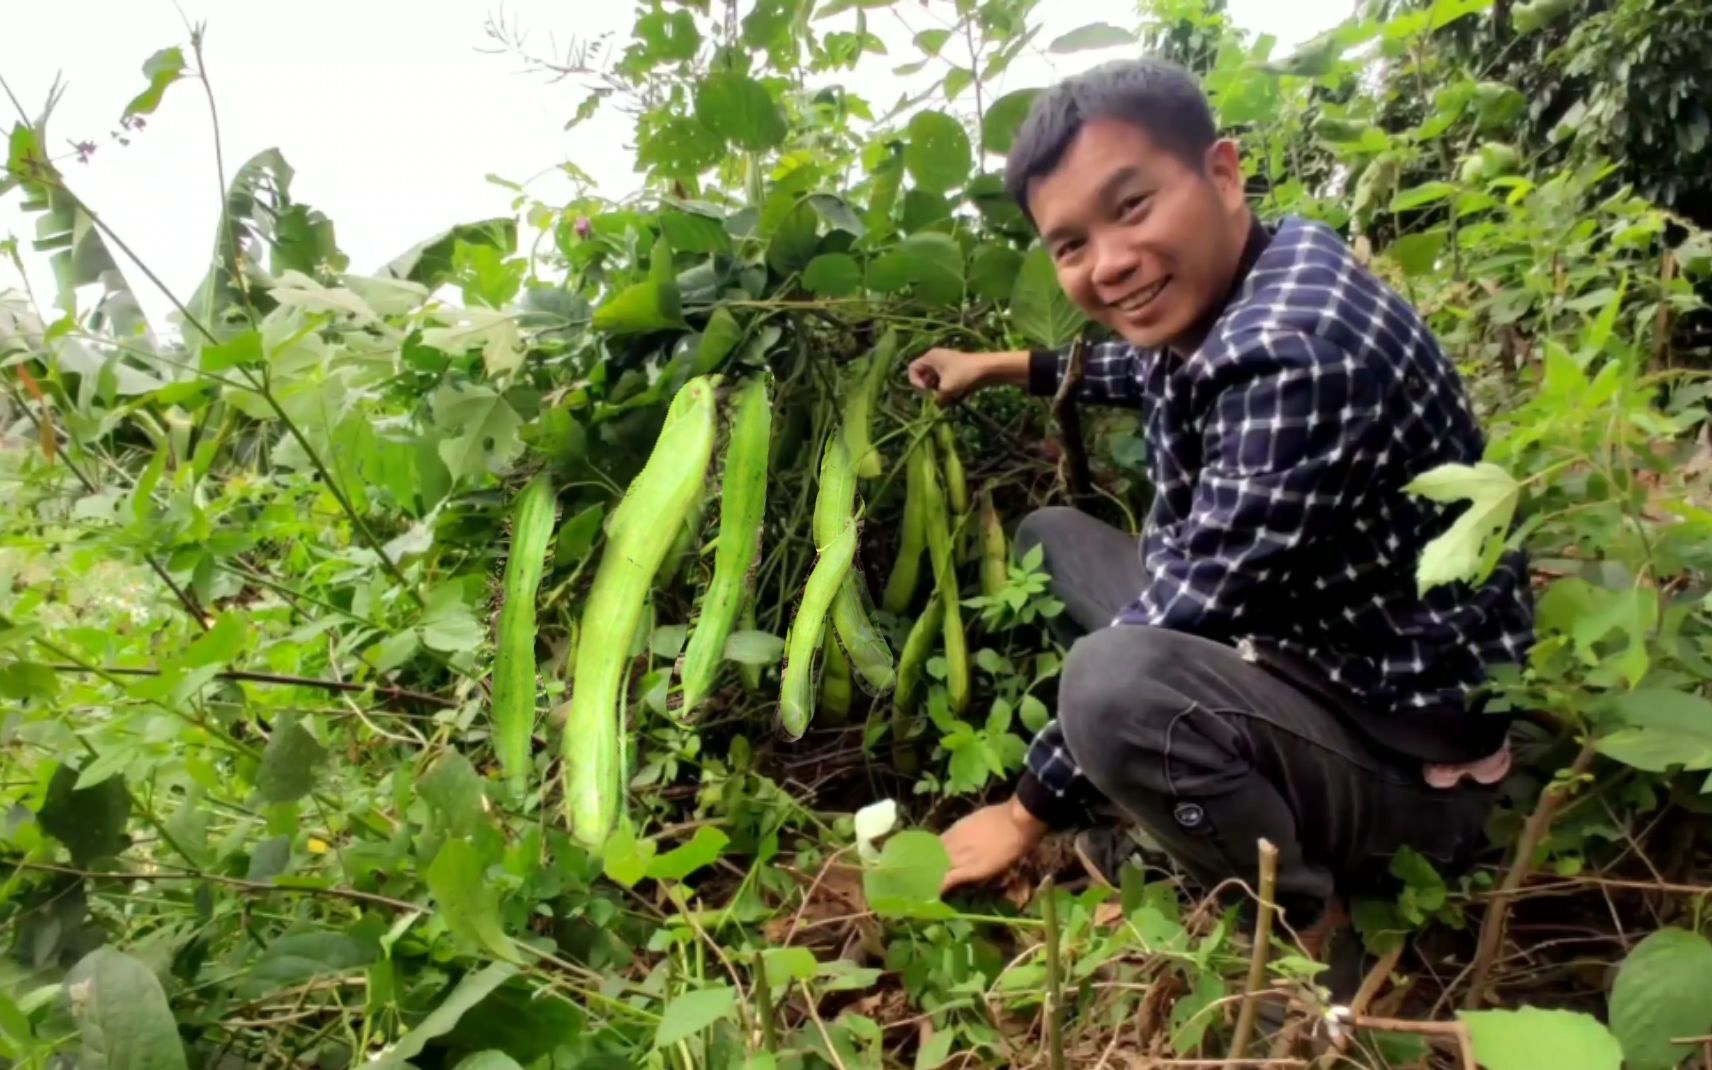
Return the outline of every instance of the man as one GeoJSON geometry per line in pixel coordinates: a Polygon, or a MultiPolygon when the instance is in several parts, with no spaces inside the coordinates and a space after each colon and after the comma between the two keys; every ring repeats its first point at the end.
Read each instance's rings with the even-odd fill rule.
{"type": "MultiPolygon", "coordinates": [[[[1390,857],[1406,844],[1448,871],[1467,865],[1508,758],[1506,717],[1481,712],[1480,691],[1489,665],[1520,659],[1531,641],[1531,604],[1523,559],[1512,554],[1481,585],[1453,584],[1418,595],[1414,572],[1422,548],[1455,514],[1403,490],[1415,476],[1445,462],[1478,462],[1484,446],[1456,373],[1415,311],[1361,265],[1328,227],[1291,217],[1267,228],[1249,210],[1237,146],[1218,138],[1205,96],[1189,73],[1156,59],[1108,64],[1044,92],[1020,131],[1008,160],[1008,190],[1038,230],[1064,290],[1089,317],[1122,339],[1089,349],[1080,397],[1139,411],[1155,500],[1140,542],[1073,509],[1045,509],[1024,520],[1018,548],[1038,545],[1067,616],[1082,633],[1064,662],[1056,720],[1035,739],[1014,798],[972,813],[943,834],[951,862],[945,888],[983,881],[1011,868],[1052,827],[1072,826],[1113,805],[1134,818],[1206,890],[1234,877],[1254,883],[1261,837],[1279,848],[1278,901],[1296,930],[1323,934],[1338,917],[1341,894],[1382,883],[1390,857]]],[[[934,349],[911,364],[911,382],[947,403],[985,385],[1010,384],[1050,395],[1065,374],[1066,358],[1049,352],[965,353],[934,349]]],[[[1115,881],[1128,840],[1083,836],[1077,846],[1096,876],[1115,881]]]]}

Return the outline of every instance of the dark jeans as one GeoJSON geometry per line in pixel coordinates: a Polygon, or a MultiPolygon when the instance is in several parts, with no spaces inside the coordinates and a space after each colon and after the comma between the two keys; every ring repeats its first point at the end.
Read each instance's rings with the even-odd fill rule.
{"type": "Polygon", "coordinates": [[[1426,783],[1420,762],[1377,749],[1322,698],[1241,657],[1235,648],[1190,634],[1109,623],[1145,584],[1135,539],[1073,508],[1048,508],[1026,517],[1017,534],[1019,552],[1038,544],[1069,622],[1082,633],[1070,648],[1059,685],[1058,717],[1069,751],[1095,789],[1140,822],[1186,872],[1208,889],[1231,877],[1258,880],[1257,840],[1264,837],[1279,849],[1278,901],[1294,925],[1313,921],[1330,895],[1382,889],[1391,856],[1407,844],[1445,873],[1467,868],[1498,789],[1465,782],[1453,789],[1436,789],[1426,783]]]}

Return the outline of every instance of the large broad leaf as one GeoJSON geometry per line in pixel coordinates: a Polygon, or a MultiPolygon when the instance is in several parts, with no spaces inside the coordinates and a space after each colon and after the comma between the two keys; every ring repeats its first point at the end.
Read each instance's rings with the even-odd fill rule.
{"type": "Polygon", "coordinates": [[[1134,34],[1108,23],[1096,22],[1079,27],[1055,38],[1048,46],[1049,51],[1056,53],[1070,53],[1084,50],[1134,45],[1138,42],[1134,34]]]}
{"type": "Polygon", "coordinates": [[[860,264],[848,254],[834,253],[817,256],[807,264],[803,276],[804,287],[812,293],[822,296],[842,297],[855,293],[862,285],[863,274],[860,264]]]}
{"type": "Polygon", "coordinates": [[[439,827],[453,837],[472,836],[484,821],[482,780],[467,758],[457,751],[448,750],[416,784],[416,791],[428,805],[439,827]]]}
{"type": "Polygon", "coordinates": [[[864,895],[875,913],[883,917],[913,917],[928,918],[949,916],[953,911],[939,900],[939,890],[950,864],[945,848],[937,836],[923,830],[909,830],[896,834],[886,841],[877,860],[863,868],[864,895]]]}
{"type": "Polygon", "coordinates": [[[75,865],[86,866],[93,861],[115,855],[124,843],[124,832],[129,812],[130,798],[123,777],[109,777],[93,785],[78,789],[79,772],[63,764],[54,773],[37,818],[42,830],[66,846],[75,865]]]}
{"type": "Polygon", "coordinates": [[[996,302],[1002,302],[1011,297],[1024,259],[1022,254],[1007,246],[988,244],[978,249],[974,256],[969,275],[969,286],[978,294],[996,302]]]}
{"type": "Polygon", "coordinates": [[[1417,567],[1417,582],[1421,594],[1438,585],[1460,581],[1478,582],[1496,563],[1517,504],[1521,488],[1505,469],[1485,461],[1477,465],[1443,464],[1414,479],[1405,490],[1443,504],[1467,499],[1469,506],[1449,529],[1427,544],[1417,567]]]}
{"type": "Polygon", "coordinates": [[[81,959],[66,978],[65,993],[73,1016],[78,1024],[83,1050],[79,1065],[85,1070],[187,1070],[187,1060],[166,995],[154,973],[144,963],[115,949],[102,947],[81,959]]]}
{"type": "Polygon", "coordinates": [[[777,104],[761,83],[735,71],[718,71],[704,78],[696,91],[695,112],[698,120],[706,127],[727,141],[749,151],[764,151],[780,144],[786,135],[785,120],[777,104]]]}
{"type": "Polygon", "coordinates": [[[449,929],[463,942],[502,960],[515,960],[516,952],[500,921],[496,887],[485,878],[485,865],[477,850],[466,839],[452,838],[443,844],[425,876],[429,889],[449,929]]]}
{"type": "Polygon", "coordinates": [[[365,1070],[400,1070],[422,1052],[430,1042],[452,1031],[464,1014],[483,1000],[516,974],[518,967],[509,963],[496,963],[463,977],[456,986],[437,1007],[379,1058],[364,1065],[365,1070]]]}
{"type": "Polygon", "coordinates": [[[1693,1051],[1693,1045],[1672,1044],[1672,1038],[1703,1036],[1712,1031],[1712,944],[1704,936],[1678,928],[1665,928],[1649,935],[1629,953],[1620,968],[1610,996],[1610,1029],[1620,1043],[1629,1070],[1671,1070],[1693,1051]]]}
{"type": "Polygon", "coordinates": [[[1025,257],[1017,275],[1011,298],[1011,318],[1014,327],[1034,345],[1042,348],[1057,349],[1069,344],[1083,328],[1086,319],[1062,290],[1049,256],[1044,249],[1036,248],[1025,257]]]}
{"type": "Polygon", "coordinates": [[[819,215],[807,201],[797,204],[781,219],[769,238],[767,257],[768,264],[781,276],[803,269],[813,257],[818,241],[818,229],[819,215]]]}
{"type": "Polygon", "coordinates": [[[651,279],[629,286],[606,301],[593,312],[592,324],[596,329],[618,334],[639,333],[684,327],[680,295],[675,281],[651,279]]]}
{"type": "Polygon", "coordinates": [[[910,260],[915,295],[931,304],[952,305],[962,302],[964,282],[964,268],[962,248],[952,237],[935,232],[926,232],[908,237],[901,245],[901,253],[910,260]]]}
{"type": "Polygon", "coordinates": [[[294,719],[282,718],[275,726],[263,753],[255,784],[257,795],[265,802],[275,804],[292,802],[308,794],[313,788],[320,766],[327,760],[328,752],[294,719]]]}
{"type": "Polygon", "coordinates": [[[503,396],[481,384],[447,385],[436,390],[431,401],[436,424],[445,436],[438,442],[438,454],[452,476],[471,478],[482,475],[508,462],[523,449],[518,433],[523,421],[503,396]]]}
{"type": "Polygon", "coordinates": [[[158,106],[166,89],[183,76],[186,66],[182,50],[176,46],[157,51],[143,64],[143,72],[148,81],[146,88],[126,106],[122,119],[128,120],[135,116],[152,114],[158,106]]]}
{"type": "Polygon", "coordinates": [[[1702,735],[1662,729],[1640,728],[1624,728],[1609,733],[1598,739],[1597,748],[1600,753],[1637,769],[1662,773],[1678,767],[1690,770],[1712,770],[1712,743],[1702,735]]]}
{"type": "Polygon", "coordinates": [[[983,117],[982,138],[985,151],[993,153],[1004,154],[1009,152],[1019,129],[1026,118],[1035,99],[1043,91],[1037,88],[1027,88],[1006,93],[991,104],[983,117]]]}
{"type": "Polygon", "coordinates": [[[673,999],[664,1009],[654,1040],[654,1049],[662,1049],[694,1036],[732,1013],[736,1004],[736,991],[728,985],[716,985],[711,987],[692,990],[673,999]]]}
{"type": "Polygon", "coordinates": [[[913,116],[907,129],[908,141],[904,159],[905,167],[919,188],[933,192],[942,193],[959,185],[967,178],[973,166],[973,159],[969,137],[960,122],[942,112],[922,111],[913,116]]]}
{"type": "Polygon", "coordinates": [[[1624,1055],[1617,1041],[1598,1020],[1584,1013],[1526,1007],[1514,1011],[1502,1010],[1459,1013],[1470,1032],[1477,1063],[1486,1070],[1620,1070],[1624,1055]]]}

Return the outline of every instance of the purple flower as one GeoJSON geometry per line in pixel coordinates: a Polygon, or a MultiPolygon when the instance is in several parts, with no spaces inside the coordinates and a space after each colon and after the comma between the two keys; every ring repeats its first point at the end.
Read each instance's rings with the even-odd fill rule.
{"type": "Polygon", "coordinates": [[[590,219],[586,215],[578,218],[574,226],[575,232],[579,238],[587,239],[591,233],[592,227],[590,219]]]}

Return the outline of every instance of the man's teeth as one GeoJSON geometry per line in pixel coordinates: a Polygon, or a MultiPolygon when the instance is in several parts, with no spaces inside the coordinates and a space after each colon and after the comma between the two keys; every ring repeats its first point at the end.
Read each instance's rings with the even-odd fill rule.
{"type": "Polygon", "coordinates": [[[1131,312],[1138,310],[1150,302],[1160,292],[1166,280],[1161,280],[1140,291],[1115,305],[1120,311],[1131,312]]]}

